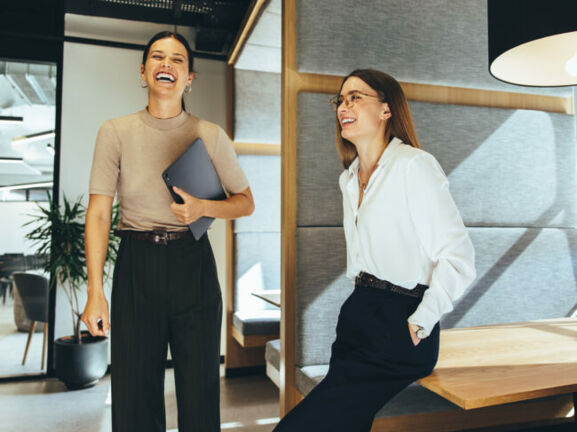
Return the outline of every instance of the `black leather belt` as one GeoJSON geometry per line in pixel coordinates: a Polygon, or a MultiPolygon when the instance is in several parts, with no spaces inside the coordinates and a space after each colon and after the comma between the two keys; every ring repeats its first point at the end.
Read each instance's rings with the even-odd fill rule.
{"type": "Polygon", "coordinates": [[[370,274],[361,271],[355,280],[355,285],[383,289],[396,293],[416,298],[422,298],[425,292],[428,288],[428,286],[420,284],[417,285],[412,289],[403,288],[385,280],[382,280],[370,274]]]}
{"type": "Polygon", "coordinates": [[[143,231],[121,230],[116,230],[115,235],[122,238],[129,238],[137,240],[145,240],[160,245],[167,245],[168,241],[177,240],[188,238],[194,238],[189,230],[183,231],[163,231],[159,230],[155,231],[143,231]]]}

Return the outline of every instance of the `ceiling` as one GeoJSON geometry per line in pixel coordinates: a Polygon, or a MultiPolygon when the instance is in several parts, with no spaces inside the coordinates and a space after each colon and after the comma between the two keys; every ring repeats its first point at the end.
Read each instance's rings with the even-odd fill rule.
{"type": "Polygon", "coordinates": [[[189,27],[193,29],[192,36],[189,41],[197,56],[204,54],[211,57],[225,60],[234,42],[250,3],[250,0],[66,0],[66,13],[88,17],[98,17],[161,24],[182,27],[189,27]]]}
{"type": "Polygon", "coordinates": [[[226,60],[236,38],[251,0],[53,0],[33,2],[14,2],[3,9],[3,15],[7,20],[0,32],[10,48],[0,49],[0,116],[11,117],[22,117],[22,121],[11,123],[0,120],[0,187],[32,183],[40,183],[52,180],[54,160],[54,142],[55,108],[57,67],[54,63],[47,63],[41,41],[49,41],[64,37],[68,40],[88,40],[110,42],[118,44],[145,45],[152,34],[168,28],[175,29],[187,38],[196,56],[222,60],[226,60]]]}

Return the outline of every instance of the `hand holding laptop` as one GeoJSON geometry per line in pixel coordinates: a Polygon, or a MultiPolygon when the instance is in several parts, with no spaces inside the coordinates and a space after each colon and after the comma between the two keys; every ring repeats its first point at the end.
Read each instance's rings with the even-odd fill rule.
{"type": "Polygon", "coordinates": [[[197,198],[187,193],[183,190],[173,185],[173,192],[182,198],[183,203],[181,204],[174,202],[171,205],[171,210],[180,222],[188,225],[194,222],[204,215],[203,210],[203,200],[197,198]]]}

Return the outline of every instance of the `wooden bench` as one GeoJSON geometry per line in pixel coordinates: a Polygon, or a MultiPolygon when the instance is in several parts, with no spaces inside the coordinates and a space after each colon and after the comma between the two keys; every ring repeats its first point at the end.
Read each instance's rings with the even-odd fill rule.
{"type": "MultiPolygon", "coordinates": [[[[439,360],[435,369],[431,375],[419,381],[422,386],[434,392],[473,414],[475,410],[518,402],[559,395],[573,395],[573,405],[577,400],[577,319],[562,318],[558,319],[467,328],[449,329],[441,332],[441,346],[439,360]]],[[[526,421],[530,421],[531,413],[527,412],[526,421]]],[[[577,430],[577,425],[573,414],[574,430],[577,430]]]]}

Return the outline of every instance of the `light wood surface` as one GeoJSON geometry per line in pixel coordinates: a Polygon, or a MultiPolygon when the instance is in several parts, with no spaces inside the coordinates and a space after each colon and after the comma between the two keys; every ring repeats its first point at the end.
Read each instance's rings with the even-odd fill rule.
{"type": "Polygon", "coordinates": [[[298,392],[295,385],[295,305],[296,256],[295,243],[297,207],[297,96],[298,92],[296,64],[296,0],[283,0],[282,21],[282,56],[281,89],[281,199],[281,330],[280,383],[280,415],[283,416],[299,402],[298,392]]]}
{"type": "MultiPolygon", "coordinates": [[[[402,88],[408,100],[431,103],[476,106],[509,109],[525,109],[567,114],[575,114],[573,97],[560,97],[477,89],[444,86],[414,83],[400,82],[402,88]]],[[[298,91],[303,92],[334,94],[338,92],[343,78],[342,76],[299,73],[297,77],[298,91]]]]}
{"type": "Polygon", "coordinates": [[[271,290],[267,291],[263,291],[253,292],[251,294],[265,301],[278,307],[281,307],[281,290],[271,290]]]}
{"type": "Polygon", "coordinates": [[[281,155],[281,144],[256,143],[234,142],[234,147],[237,154],[254,155],[281,155]]]}
{"type": "Polygon", "coordinates": [[[439,360],[434,371],[430,376],[419,381],[421,385],[465,409],[497,405],[555,395],[577,392],[577,320],[564,318],[555,320],[535,321],[523,323],[448,330],[441,332],[441,344],[439,360]]]}
{"type": "Polygon", "coordinates": [[[569,396],[562,396],[550,399],[476,409],[471,411],[461,410],[461,409],[378,418],[374,421],[371,432],[456,432],[467,430],[490,432],[519,430],[519,425],[531,427],[570,422],[570,417],[573,407],[573,399],[569,396]]]}
{"type": "Polygon", "coordinates": [[[236,39],[233,45],[228,58],[228,64],[233,65],[235,64],[245,44],[257,21],[257,19],[263,11],[266,0],[252,0],[251,4],[250,4],[236,39]]]}

